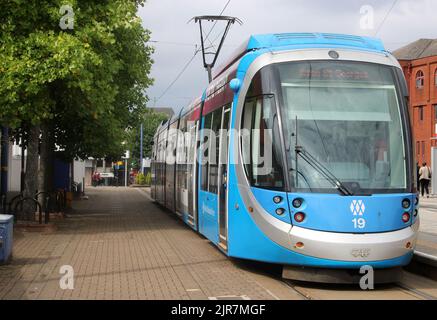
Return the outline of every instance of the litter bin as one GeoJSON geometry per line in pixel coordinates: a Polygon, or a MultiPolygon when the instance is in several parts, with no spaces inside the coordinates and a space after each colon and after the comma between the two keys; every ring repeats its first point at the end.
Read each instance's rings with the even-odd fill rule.
{"type": "Polygon", "coordinates": [[[13,232],[13,216],[9,215],[4,215],[0,214],[0,265],[7,263],[10,259],[12,255],[13,232]]]}

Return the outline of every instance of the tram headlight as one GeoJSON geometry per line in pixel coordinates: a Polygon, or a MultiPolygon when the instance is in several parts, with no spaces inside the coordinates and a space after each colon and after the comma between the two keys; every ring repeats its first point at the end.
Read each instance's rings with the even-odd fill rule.
{"type": "Polygon", "coordinates": [[[402,206],[405,210],[406,209],[410,208],[411,203],[409,199],[403,199],[402,202],[402,206]]]}
{"type": "Polygon", "coordinates": [[[300,208],[302,206],[303,200],[300,198],[295,198],[292,202],[293,207],[296,208],[300,208]]]}
{"type": "Polygon", "coordinates": [[[276,214],[280,216],[281,216],[285,213],[285,209],[281,208],[277,208],[275,211],[276,214]]]}
{"type": "Polygon", "coordinates": [[[414,214],[414,217],[417,217],[418,213],[418,209],[415,209],[414,212],[413,216],[414,214]]]}
{"type": "Polygon", "coordinates": [[[416,196],[415,201],[415,205],[416,207],[419,203],[419,197],[416,196]]]}
{"type": "Polygon", "coordinates": [[[402,217],[402,221],[405,223],[407,223],[410,219],[410,214],[408,212],[404,212],[406,213],[403,213],[402,217]]]}
{"type": "Polygon", "coordinates": [[[276,204],[278,204],[282,202],[282,197],[280,196],[277,196],[273,197],[273,202],[276,204]]]}
{"type": "Polygon", "coordinates": [[[299,212],[294,215],[294,220],[299,223],[303,222],[305,218],[305,213],[301,212],[299,212]]]}

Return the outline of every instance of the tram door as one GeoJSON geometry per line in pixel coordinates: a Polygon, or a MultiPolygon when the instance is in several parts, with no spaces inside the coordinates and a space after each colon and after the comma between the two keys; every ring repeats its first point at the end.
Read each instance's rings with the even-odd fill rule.
{"type": "Polygon", "coordinates": [[[187,177],[188,195],[188,221],[192,226],[196,226],[197,221],[196,212],[197,195],[196,190],[197,178],[196,174],[197,170],[197,140],[199,121],[195,121],[188,124],[188,128],[190,143],[189,141],[188,159],[187,163],[188,167],[187,177]]]}
{"type": "Polygon", "coordinates": [[[218,194],[219,230],[219,244],[225,249],[227,249],[227,200],[228,174],[227,170],[228,166],[228,158],[229,138],[228,131],[229,133],[230,113],[230,106],[225,106],[222,115],[222,123],[220,135],[219,164],[219,171],[218,175],[219,179],[218,184],[218,194]]]}

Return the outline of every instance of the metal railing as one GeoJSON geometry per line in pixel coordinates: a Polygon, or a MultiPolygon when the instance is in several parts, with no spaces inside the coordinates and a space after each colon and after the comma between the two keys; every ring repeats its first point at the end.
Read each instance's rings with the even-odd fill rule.
{"type": "Polygon", "coordinates": [[[13,215],[15,221],[25,221],[34,222],[38,221],[38,224],[49,223],[50,219],[50,213],[62,212],[66,206],[66,194],[65,190],[60,189],[53,192],[37,191],[34,197],[24,197],[21,193],[15,196],[8,202],[7,201],[5,196],[0,199],[0,208],[2,213],[13,215]],[[31,204],[26,207],[26,202],[31,204]],[[35,213],[38,215],[36,220],[35,213]]]}
{"type": "MultiPolygon", "coordinates": [[[[24,221],[35,222],[35,212],[39,213],[38,214],[38,221],[41,225],[43,220],[42,214],[43,216],[42,205],[34,198],[28,197],[24,197],[17,202],[14,207],[13,213],[15,221],[24,221]],[[29,213],[27,209],[26,210],[25,202],[30,202],[34,204],[33,208],[29,206],[29,213]],[[19,206],[22,208],[18,211],[19,206]]],[[[47,224],[49,221],[49,216],[46,212],[45,217],[45,223],[47,224]]]]}

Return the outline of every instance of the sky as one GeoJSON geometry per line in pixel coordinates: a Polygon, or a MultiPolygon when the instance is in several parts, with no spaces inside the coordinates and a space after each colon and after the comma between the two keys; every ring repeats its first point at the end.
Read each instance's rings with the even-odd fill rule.
{"type": "MultiPolygon", "coordinates": [[[[147,0],[146,4],[138,10],[144,27],[151,31],[151,40],[149,44],[155,48],[153,56],[154,63],[151,75],[155,83],[145,92],[149,98],[149,106],[172,107],[176,112],[202,94],[208,83],[207,74],[203,66],[201,52],[197,54],[176,82],[170,88],[171,84],[193,56],[200,43],[199,26],[193,22],[188,23],[192,17],[202,15],[219,15],[226,5],[223,15],[237,17],[242,20],[243,25],[234,24],[231,28],[217,62],[216,67],[233,53],[235,49],[253,34],[292,32],[323,32],[375,36],[383,41],[387,49],[392,51],[420,38],[437,38],[437,0],[431,0],[224,0],[147,0]],[[365,29],[361,27],[364,21],[368,27],[371,20],[365,18],[361,10],[363,6],[371,6],[373,13],[373,29],[365,29]]],[[[217,46],[224,24],[218,23],[212,30],[209,39],[217,46]]],[[[213,25],[208,23],[205,28],[207,34],[213,25]]]]}

